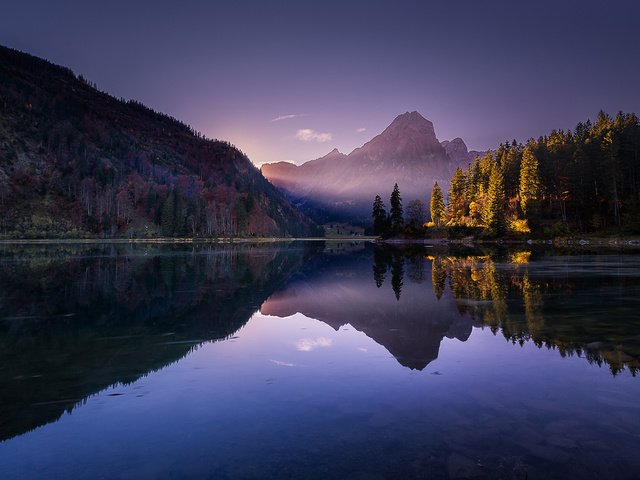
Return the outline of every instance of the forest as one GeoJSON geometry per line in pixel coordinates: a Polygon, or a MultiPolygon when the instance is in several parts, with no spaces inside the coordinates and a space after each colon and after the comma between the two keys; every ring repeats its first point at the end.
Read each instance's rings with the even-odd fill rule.
{"type": "Polygon", "coordinates": [[[68,69],[20,52],[0,46],[0,230],[1,238],[118,237],[170,237],[291,236],[319,234],[318,228],[288,202],[260,173],[247,156],[228,142],[210,139],[169,115],[159,113],[133,100],[119,99],[99,90],[94,83],[68,69]]]}
{"type": "Polygon", "coordinates": [[[449,235],[470,234],[482,237],[528,236],[561,237],[580,233],[603,234],[635,234],[640,232],[640,125],[636,114],[619,113],[614,117],[600,111],[595,122],[580,122],[573,131],[554,130],[536,140],[531,138],[524,144],[513,141],[503,143],[495,150],[477,158],[464,169],[457,168],[450,182],[447,199],[437,182],[433,187],[429,204],[430,222],[419,223],[425,207],[412,202],[404,220],[398,185],[394,187],[388,216],[380,196],[374,200],[372,213],[374,234],[386,236],[405,234],[423,234],[433,230],[447,230],[449,235]]]}

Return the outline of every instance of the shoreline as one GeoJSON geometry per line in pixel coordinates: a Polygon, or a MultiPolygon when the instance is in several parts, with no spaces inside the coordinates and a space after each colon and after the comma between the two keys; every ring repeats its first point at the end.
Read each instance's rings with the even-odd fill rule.
{"type": "Polygon", "coordinates": [[[178,238],[165,237],[149,238],[79,238],[37,239],[0,239],[0,245],[34,245],[79,244],[175,244],[246,244],[304,242],[368,242],[393,245],[415,245],[436,246],[461,245],[470,247],[484,245],[532,247],[640,247],[640,237],[635,236],[603,237],[585,237],[545,239],[497,239],[487,240],[466,238],[462,239],[432,238],[390,238],[384,239],[374,236],[356,236],[352,237],[229,237],[203,238],[192,237],[178,238]]]}
{"type": "Polygon", "coordinates": [[[0,245],[26,245],[31,244],[35,245],[58,244],[173,244],[205,244],[278,243],[298,241],[319,241],[342,242],[365,241],[377,241],[379,237],[365,236],[358,237],[259,237],[253,238],[241,237],[197,238],[192,237],[178,238],[163,237],[155,238],[78,238],[50,239],[0,239],[0,245]]]}

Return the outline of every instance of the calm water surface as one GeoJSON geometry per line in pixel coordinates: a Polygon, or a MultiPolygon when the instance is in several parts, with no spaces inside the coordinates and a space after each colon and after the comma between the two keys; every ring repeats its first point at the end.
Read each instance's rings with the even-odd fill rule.
{"type": "Polygon", "coordinates": [[[640,308],[640,257],[628,254],[561,254],[551,251],[456,251],[433,248],[385,248],[361,244],[310,243],[203,247],[168,246],[0,246],[0,479],[88,479],[205,478],[218,479],[355,478],[640,479],[640,308]]]}

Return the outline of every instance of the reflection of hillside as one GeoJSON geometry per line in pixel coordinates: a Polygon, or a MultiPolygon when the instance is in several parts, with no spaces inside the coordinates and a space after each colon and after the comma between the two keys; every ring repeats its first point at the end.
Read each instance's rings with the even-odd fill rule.
{"type": "Polygon", "coordinates": [[[300,312],[306,316],[322,321],[337,330],[341,326],[347,324],[362,332],[384,347],[403,365],[410,368],[421,370],[438,356],[440,344],[444,337],[466,340],[471,332],[472,324],[468,317],[460,316],[446,302],[440,302],[431,294],[428,279],[429,262],[419,259],[417,265],[409,263],[407,279],[403,279],[404,260],[402,256],[391,250],[375,247],[364,252],[346,257],[319,255],[292,276],[283,289],[275,293],[262,304],[261,313],[284,317],[300,312]],[[377,260],[374,264],[374,281],[371,277],[373,254],[377,260]],[[389,278],[384,284],[388,260],[389,278]]]}
{"type": "Polygon", "coordinates": [[[117,246],[2,249],[0,275],[0,398],[0,441],[55,420],[87,397],[113,384],[130,382],[179,359],[202,342],[228,337],[245,324],[258,307],[303,261],[310,246],[281,249],[275,247],[204,247],[186,251],[184,247],[141,247],[117,246]]]}
{"type": "Polygon", "coordinates": [[[594,363],[606,363],[614,374],[627,367],[634,375],[640,367],[640,348],[636,340],[640,329],[640,320],[634,308],[630,310],[629,301],[637,301],[640,287],[637,271],[621,272],[614,258],[608,258],[612,263],[597,263],[603,257],[550,257],[548,261],[543,258],[530,262],[531,252],[516,252],[498,259],[491,256],[466,256],[460,257],[441,255],[431,257],[434,291],[437,296],[442,294],[447,279],[458,310],[495,329],[499,327],[507,340],[521,343],[532,340],[537,346],[557,349],[561,355],[579,355],[594,363]],[[625,305],[620,305],[617,298],[621,294],[625,295],[625,305]]]}

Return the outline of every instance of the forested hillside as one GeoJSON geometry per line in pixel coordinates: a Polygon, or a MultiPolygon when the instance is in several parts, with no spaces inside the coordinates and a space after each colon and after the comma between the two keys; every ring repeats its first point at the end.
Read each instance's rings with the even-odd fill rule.
{"type": "Polygon", "coordinates": [[[134,236],[141,237],[168,236],[303,235],[318,234],[317,227],[286,200],[261,174],[243,153],[227,142],[207,139],[193,129],[171,117],[157,113],[137,102],[120,100],[98,90],[95,85],[68,69],[11,49],[0,46],[0,234],[4,237],[134,236]]]}
{"type": "MultiPolygon", "coordinates": [[[[601,111],[595,123],[581,121],[573,131],[553,130],[549,135],[530,140],[524,145],[516,141],[503,143],[496,149],[474,159],[465,169],[457,167],[450,181],[447,198],[436,182],[430,194],[429,210],[431,221],[423,225],[428,228],[448,229],[450,235],[477,234],[494,237],[509,235],[538,235],[553,237],[582,233],[622,234],[640,232],[640,122],[635,114],[618,113],[614,118],[601,111]]],[[[372,208],[373,232],[385,236],[404,234],[420,235],[426,231],[422,228],[424,201],[410,203],[405,217],[399,187],[396,183],[390,202],[389,214],[380,194],[375,197],[372,208]]]]}
{"type": "MultiPolygon", "coordinates": [[[[595,123],[581,121],[573,131],[553,130],[549,135],[530,140],[524,145],[515,141],[503,143],[495,150],[477,158],[464,169],[457,168],[451,180],[446,205],[439,190],[435,188],[431,198],[431,221],[429,227],[460,228],[459,232],[479,231],[492,236],[515,234],[562,236],[574,233],[640,233],[640,125],[635,114],[618,113],[614,118],[601,111],[595,123]]],[[[374,202],[374,216],[378,217],[377,233],[394,234],[385,222],[387,212],[374,202]]]]}
{"type": "Polygon", "coordinates": [[[514,142],[501,144],[496,151],[477,158],[465,171],[458,169],[452,178],[448,196],[447,213],[450,225],[482,226],[492,233],[499,235],[509,232],[564,234],[572,232],[600,232],[607,231],[640,232],[640,125],[635,114],[618,113],[614,119],[601,111],[594,123],[581,121],[573,131],[555,131],[537,140],[531,139],[524,145],[514,142]]]}

